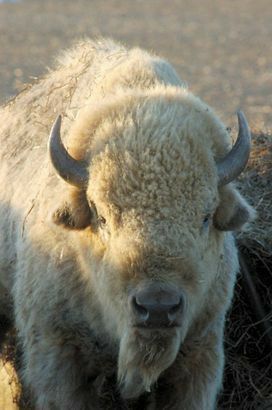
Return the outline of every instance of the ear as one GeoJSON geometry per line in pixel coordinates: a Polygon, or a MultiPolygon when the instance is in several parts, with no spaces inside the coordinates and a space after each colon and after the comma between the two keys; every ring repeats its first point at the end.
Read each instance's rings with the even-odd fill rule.
{"type": "Polygon", "coordinates": [[[53,222],[58,225],[62,225],[64,228],[71,229],[77,229],[79,230],[84,229],[92,224],[94,217],[94,211],[90,207],[86,196],[86,192],[78,189],[72,188],[69,194],[69,199],[62,204],[52,215],[53,222]]]}
{"type": "Polygon", "coordinates": [[[246,201],[232,185],[228,185],[221,188],[220,193],[220,202],[214,216],[214,225],[218,230],[225,231],[231,231],[240,230],[244,224],[254,219],[255,215],[255,211],[246,201]]]}

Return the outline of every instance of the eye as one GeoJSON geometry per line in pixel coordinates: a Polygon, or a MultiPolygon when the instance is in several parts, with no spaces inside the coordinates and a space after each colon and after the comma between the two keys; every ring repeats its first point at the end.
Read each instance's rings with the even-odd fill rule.
{"type": "Polygon", "coordinates": [[[102,216],[98,216],[98,222],[100,226],[102,226],[106,224],[106,219],[102,216]]]}
{"type": "Polygon", "coordinates": [[[99,215],[98,218],[98,231],[101,238],[103,242],[107,242],[110,236],[110,232],[109,227],[106,223],[106,219],[103,216],[99,215]]]}
{"type": "Polygon", "coordinates": [[[102,227],[106,224],[106,220],[103,216],[99,215],[96,207],[94,202],[93,201],[89,199],[88,202],[90,209],[92,210],[93,216],[96,220],[96,223],[101,227],[102,227]]]}
{"type": "Polygon", "coordinates": [[[205,216],[202,223],[202,228],[206,229],[207,228],[209,227],[210,222],[211,218],[211,214],[209,214],[205,215],[205,216]]]}

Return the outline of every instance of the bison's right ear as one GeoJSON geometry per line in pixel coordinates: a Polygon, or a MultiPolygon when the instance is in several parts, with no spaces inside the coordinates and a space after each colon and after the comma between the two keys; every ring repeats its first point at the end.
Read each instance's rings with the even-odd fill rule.
{"type": "Polygon", "coordinates": [[[255,216],[255,211],[246,201],[233,186],[229,185],[221,188],[220,191],[220,203],[215,213],[214,218],[214,225],[218,230],[225,231],[231,231],[240,230],[244,224],[251,221],[255,216]]]}
{"type": "Polygon", "coordinates": [[[52,218],[54,223],[68,229],[75,229],[80,230],[92,225],[95,219],[95,210],[91,209],[87,200],[85,191],[75,189],[71,189],[68,201],[66,201],[53,213],[52,218]]]}

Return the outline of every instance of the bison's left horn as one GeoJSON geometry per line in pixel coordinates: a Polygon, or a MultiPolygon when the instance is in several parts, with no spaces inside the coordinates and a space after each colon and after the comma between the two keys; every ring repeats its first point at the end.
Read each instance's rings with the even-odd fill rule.
{"type": "Polygon", "coordinates": [[[237,112],[239,126],[239,130],[238,137],[233,147],[229,153],[219,162],[217,164],[219,183],[220,186],[227,184],[239,176],[246,166],[250,155],[251,135],[250,131],[245,115],[240,111],[237,112]]]}
{"type": "Polygon", "coordinates": [[[51,161],[59,176],[60,176],[67,182],[72,185],[82,189],[82,188],[86,187],[88,180],[88,176],[87,165],[84,161],[76,160],[70,156],[63,144],[60,136],[61,120],[61,116],[58,117],[52,127],[49,138],[48,144],[50,157],[51,161]]]}

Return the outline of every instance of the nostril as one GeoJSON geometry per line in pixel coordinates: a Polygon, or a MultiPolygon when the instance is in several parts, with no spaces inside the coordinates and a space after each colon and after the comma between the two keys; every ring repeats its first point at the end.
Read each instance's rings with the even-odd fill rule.
{"type": "Polygon", "coordinates": [[[137,302],[137,298],[135,297],[134,297],[132,299],[132,305],[134,310],[138,317],[139,318],[143,321],[146,321],[149,317],[149,313],[147,309],[137,302]]]}
{"type": "Polygon", "coordinates": [[[181,297],[179,303],[171,307],[168,312],[168,317],[170,321],[175,321],[177,317],[178,313],[180,313],[182,309],[182,299],[181,297]]]}

